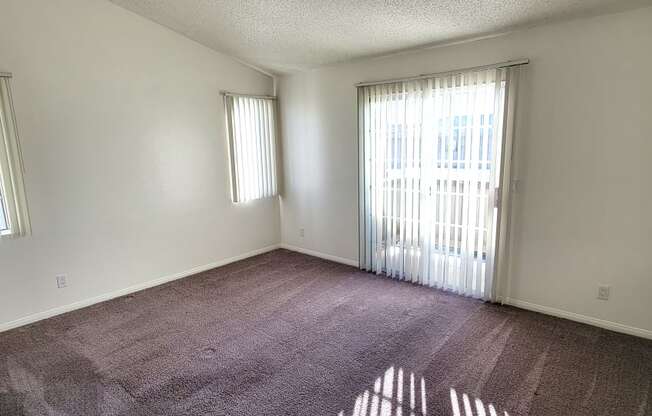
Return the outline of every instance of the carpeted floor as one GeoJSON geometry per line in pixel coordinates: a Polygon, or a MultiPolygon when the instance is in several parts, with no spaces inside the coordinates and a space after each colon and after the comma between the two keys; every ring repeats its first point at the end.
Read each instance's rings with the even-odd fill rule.
{"type": "Polygon", "coordinates": [[[287,251],[278,250],[181,280],[0,334],[0,415],[377,415],[527,415],[652,415],[652,342],[513,308],[497,306],[361,272],[357,269],[287,251]]]}

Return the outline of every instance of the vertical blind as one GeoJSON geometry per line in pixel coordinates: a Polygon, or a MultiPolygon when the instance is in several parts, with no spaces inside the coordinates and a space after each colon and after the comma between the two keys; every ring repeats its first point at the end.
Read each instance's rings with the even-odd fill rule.
{"type": "Polygon", "coordinates": [[[25,236],[31,231],[23,180],[23,166],[12,101],[10,85],[10,78],[2,76],[0,80],[0,238],[25,236]]]}
{"type": "Polygon", "coordinates": [[[225,95],[226,120],[230,159],[232,198],[233,202],[244,202],[277,195],[276,127],[275,100],[270,98],[263,98],[244,96],[225,95]]]}
{"type": "Polygon", "coordinates": [[[503,148],[506,101],[511,69],[493,68],[430,78],[359,87],[360,184],[360,262],[363,269],[477,298],[493,299],[494,265],[501,171],[501,152],[503,148]]]}

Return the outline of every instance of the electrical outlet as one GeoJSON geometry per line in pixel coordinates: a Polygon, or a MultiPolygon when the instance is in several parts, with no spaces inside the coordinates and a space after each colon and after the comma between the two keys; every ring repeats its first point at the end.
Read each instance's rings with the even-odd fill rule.
{"type": "Polygon", "coordinates": [[[66,275],[58,275],[57,277],[56,275],[56,280],[57,288],[59,288],[59,289],[67,287],[67,284],[66,275]]]}
{"type": "Polygon", "coordinates": [[[608,285],[599,285],[598,290],[598,294],[597,298],[601,300],[608,300],[610,295],[610,286],[608,285]]]}
{"type": "Polygon", "coordinates": [[[299,230],[299,234],[301,238],[305,237],[305,232],[304,228],[302,228],[299,230]]]}

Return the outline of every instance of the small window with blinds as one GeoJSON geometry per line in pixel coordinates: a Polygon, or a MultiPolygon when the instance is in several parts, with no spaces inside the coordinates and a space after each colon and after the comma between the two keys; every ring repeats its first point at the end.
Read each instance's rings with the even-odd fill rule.
{"type": "Polygon", "coordinates": [[[274,97],[260,97],[225,94],[226,122],[230,161],[232,199],[234,203],[241,203],[277,195],[276,119],[275,102],[274,97]]]}

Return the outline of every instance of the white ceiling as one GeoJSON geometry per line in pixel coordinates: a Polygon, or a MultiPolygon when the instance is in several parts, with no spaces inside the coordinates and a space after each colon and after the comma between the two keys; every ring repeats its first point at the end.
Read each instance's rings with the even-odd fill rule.
{"type": "Polygon", "coordinates": [[[613,12],[652,4],[651,0],[384,0],[110,0],[115,3],[174,30],[209,47],[271,72],[285,73],[367,56],[375,56],[426,45],[430,45],[501,32],[516,28],[569,18],[613,12]]]}

